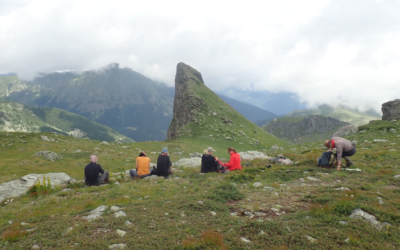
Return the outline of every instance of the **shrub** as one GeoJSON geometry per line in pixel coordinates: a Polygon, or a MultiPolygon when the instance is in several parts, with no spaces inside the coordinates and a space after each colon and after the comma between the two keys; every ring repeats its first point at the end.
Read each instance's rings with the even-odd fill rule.
{"type": "Polygon", "coordinates": [[[207,197],[209,198],[216,201],[220,202],[224,202],[234,200],[238,200],[244,198],[244,196],[234,185],[227,183],[218,186],[213,189],[210,193],[212,193],[207,197]]]}
{"type": "Polygon", "coordinates": [[[346,200],[341,200],[332,206],[332,211],[337,215],[342,215],[347,216],[351,214],[355,208],[355,207],[350,201],[346,200]]]}
{"type": "Polygon", "coordinates": [[[207,230],[201,234],[201,240],[198,241],[193,239],[189,239],[185,240],[182,242],[184,249],[202,250],[205,249],[214,250],[212,249],[219,250],[224,250],[228,248],[224,246],[223,236],[220,233],[211,231],[212,230],[207,230]]]}
{"type": "Polygon", "coordinates": [[[78,188],[82,188],[86,185],[85,184],[84,182],[74,182],[69,184],[68,183],[67,188],[75,188],[73,189],[78,188]]]}
{"type": "Polygon", "coordinates": [[[43,175],[43,178],[42,182],[39,178],[35,183],[34,186],[31,187],[28,191],[31,195],[46,194],[50,193],[52,190],[51,181],[50,183],[50,178],[43,175]]]}
{"type": "Polygon", "coordinates": [[[10,242],[14,242],[18,241],[20,237],[25,235],[27,233],[16,230],[8,230],[4,232],[3,232],[2,236],[3,240],[10,242]]]}
{"type": "Polygon", "coordinates": [[[239,173],[241,174],[230,175],[229,178],[232,182],[238,183],[242,183],[246,182],[251,181],[255,178],[253,175],[245,174],[239,173]]]}

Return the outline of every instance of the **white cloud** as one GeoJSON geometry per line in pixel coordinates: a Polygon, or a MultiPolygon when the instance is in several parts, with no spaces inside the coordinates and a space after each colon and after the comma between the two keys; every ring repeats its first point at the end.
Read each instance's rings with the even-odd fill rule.
{"type": "Polygon", "coordinates": [[[356,1],[289,0],[281,1],[203,1],[199,2],[174,0],[170,1],[79,1],[75,0],[65,1],[45,0],[23,1],[0,0],[0,48],[2,52],[0,63],[0,72],[17,72],[22,78],[31,78],[38,72],[50,72],[58,70],[85,70],[101,67],[115,61],[149,77],[173,85],[176,64],[182,61],[201,71],[206,84],[219,91],[232,87],[247,89],[269,90],[273,92],[286,91],[296,92],[301,100],[313,105],[323,103],[343,103],[353,106],[378,109],[383,102],[397,98],[400,89],[398,69],[400,65],[400,18],[396,12],[400,8],[400,3],[393,1],[360,0],[356,1]]]}

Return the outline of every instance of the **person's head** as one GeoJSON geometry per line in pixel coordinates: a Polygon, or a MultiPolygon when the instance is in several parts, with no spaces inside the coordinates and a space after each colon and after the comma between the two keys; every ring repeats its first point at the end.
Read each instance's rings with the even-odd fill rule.
{"type": "Polygon", "coordinates": [[[91,162],[96,163],[97,163],[98,159],[96,155],[91,155],[90,158],[91,162]]]}
{"type": "Polygon", "coordinates": [[[214,152],[216,151],[211,147],[208,147],[207,150],[208,154],[210,154],[210,155],[214,152]]]}
{"type": "Polygon", "coordinates": [[[205,156],[206,155],[208,154],[208,150],[206,148],[204,151],[205,156]]]}
{"type": "Polygon", "coordinates": [[[168,153],[168,149],[167,148],[163,148],[161,152],[161,155],[167,155],[168,153]]]}
{"type": "Polygon", "coordinates": [[[332,143],[331,140],[327,140],[324,142],[324,146],[328,148],[331,148],[332,147],[332,143]]]}
{"type": "Polygon", "coordinates": [[[230,147],[227,149],[229,154],[236,153],[236,150],[232,147],[230,147]]]}
{"type": "Polygon", "coordinates": [[[139,157],[146,157],[146,154],[143,152],[142,151],[139,155],[139,157]]]}

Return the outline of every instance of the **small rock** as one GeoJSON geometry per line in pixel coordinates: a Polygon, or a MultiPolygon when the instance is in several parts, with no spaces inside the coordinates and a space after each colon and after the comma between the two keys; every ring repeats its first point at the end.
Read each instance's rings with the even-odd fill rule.
{"type": "Polygon", "coordinates": [[[260,212],[254,212],[254,215],[261,217],[263,217],[267,215],[266,213],[260,212]]]}
{"type": "Polygon", "coordinates": [[[394,178],[400,178],[400,175],[395,175],[394,178]]]}
{"type": "Polygon", "coordinates": [[[69,192],[74,190],[71,188],[65,188],[60,191],[61,192],[69,192]]]}
{"type": "Polygon", "coordinates": [[[66,235],[71,232],[73,231],[73,227],[69,227],[65,229],[62,235],[66,235]]]}
{"type": "Polygon", "coordinates": [[[130,149],[130,146],[122,146],[123,149],[130,149]]]}
{"type": "Polygon", "coordinates": [[[358,168],[353,169],[349,168],[345,168],[346,171],[352,171],[361,172],[362,170],[358,168]]]}
{"type": "Polygon", "coordinates": [[[255,216],[251,213],[252,212],[247,211],[243,213],[251,219],[255,216]]]}
{"type": "Polygon", "coordinates": [[[312,177],[308,176],[310,177],[307,177],[305,178],[311,181],[321,181],[319,179],[312,177]]]}
{"type": "Polygon", "coordinates": [[[389,140],[383,139],[374,139],[373,142],[386,142],[389,140]]]}
{"type": "Polygon", "coordinates": [[[264,235],[266,233],[262,230],[258,235],[264,235]]]}
{"type": "Polygon", "coordinates": [[[225,139],[229,140],[233,139],[230,137],[225,137],[225,139]]]}
{"type": "Polygon", "coordinates": [[[117,229],[116,232],[117,235],[121,237],[124,237],[126,233],[126,231],[121,230],[117,229]]]}
{"type": "Polygon", "coordinates": [[[8,221],[9,225],[12,225],[13,223],[14,222],[10,220],[8,221]]]}
{"type": "Polygon", "coordinates": [[[121,184],[117,181],[113,184],[118,185],[119,185],[121,184]]]}
{"type": "Polygon", "coordinates": [[[350,190],[350,189],[345,187],[341,187],[339,188],[334,189],[336,190],[343,191],[350,190]]]}
{"type": "Polygon", "coordinates": [[[265,186],[264,186],[263,189],[267,191],[273,191],[276,189],[271,187],[265,186]]]}
{"type": "Polygon", "coordinates": [[[234,212],[229,214],[231,215],[229,216],[233,217],[237,217],[238,213],[236,212],[234,212]]]}
{"type": "Polygon", "coordinates": [[[89,221],[95,220],[101,217],[103,213],[107,208],[109,206],[103,206],[105,205],[101,206],[100,206],[94,210],[91,211],[88,216],[85,216],[81,217],[89,221]]]}
{"type": "Polygon", "coordinates": [[[308,240],[312,243],[318,242],[316,241],[318,240],[308,235],[305,235],[305,236],[307,239],[308,240]]]}
{"type": "Polygon", "coordinates": [[[123,211],[119,211],[116,213],[114,213],[114,217],[117,218],[122,217],[126,217],[126,215],[123,211]]]}
{"type": "Polygon", "coordinates": [[[113,245],[109,245],[108,249],[113,250],[125,249],[127,246],[126,244],[111,244],[113,245]]]}
{"type": "Polygon", "coordinates": [[[28,226],[29,224],[30,223],[21,222],[21,226],[28,226]]]}
{"type": "Polygon", "coordinates": [[[205,203],[202,201],[198,201],[199,206],[200,205],[203,205],[205,203]]]}
{"type": "Polygon", "coordinates": [[[212,211],[209,213],[213,216],[216,216],[218,214],[216,212],[212,211]]]}
{"type": "Polygon", "coordinates": [[[379,221],[377,221],[376,217],[360,209],[355,209],[351,215],[350,214],[350,218],[360,218],[365,220],[370,223],[379,230],[383,227],[379,221]]]}
{"type": "Polygon", "coordinates": [[[339,224],[344,225],[348,224],[348,222],[344,221],[339,221],[339,224]]]}
{"type": "Polygon", "coordinates": [[[99,144],[101,145],[109,145],[109,143],[105,141],[104,141],[99,144]]]}
{"type": "Polygon", "coordinates": [[[117,206],[112,206],[110,209],[111,211],[116,212],[120,210],[121,208],[117,206]]]}
{"type": "Polygon", "coordinates": [[[240,240],[246,243],[251,243],[251,241],[243,237],[239,238],[242,239],[240,240]]]}
{"type": "Polygon", "coordinates": [[[260,187],[264,185],[260,182],[256,182],[252,184],[254,185],[253,186],[257,188],[258,187],[260,187]]]}
{"type": "Polygon", "coordinates": [[[134,224],[129,221],[125,221],[125,223],[123,223],[127,226],[131,226],[134,224]]]}
{"type": "Polygon", "coordinates": [[[275,208],[271,208],[271,210],[275,212],[279,212],[279,209],[275,208]]]}
{"type": "Polygon", "coordinates": [[[30,248],[33,249],[40,249],[40,246],[36,245],[34,245],[30,248]]]}
{"type": "Polygon", "coordinates": [[[41,140],[44,141],[50,141],[50,139],[46,136],[41,136],[41,140]]]}
{"type": "Polygon", "coordinates": [[[300,183],[301,182],[304,182],[305,181],[304,178],[299,178],[300,183]]]}
{"type": "Polygon", "coordinates": [[[73,153],[80,153],[82,151],[80,150],[75,150],[77,151],[73,151],[73,153]]]}

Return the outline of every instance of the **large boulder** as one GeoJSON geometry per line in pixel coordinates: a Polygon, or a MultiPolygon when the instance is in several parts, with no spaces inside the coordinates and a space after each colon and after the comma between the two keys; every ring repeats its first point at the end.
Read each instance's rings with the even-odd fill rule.
{"type": "Polygon", "coordinates": [[[342,127],[331,136],[336,137],[344,137],[349,135],[352,134],[356,133],[358,129],[356,129],[358,128],[352,125],[347,125],[342,127]]]}
{"type": "Polygon", "coordinates": [[[38,179],[42,181],[44,176],[50,178],[50,182],[52,186],[57,186],[63,184],[67,184],[77,181],[68,175],[64,173],[49,173],[47,174],[29,174],[24,176],[19,179],[4,183],[0,185],[0,201],[1,201],[7,198],[19,196],[26,193],[30,187],[31,187],[35,184],[38,179]]]}
{"type": "Polygon", "coordinates": [[[383,114],[382,116],[382,120],[392,121],[393,120],[400,120],[400,99],[395,99],[397,100],[387,102],[383,104],[381,109],[383,114]]]}
{"type": "Polygon", "coordinates": [[[248,151],[246,152],[239,152],[239,156],[240,155],[242,160],[246,160],[263,159],[270,159],[270,157],[261,152],[257,151],[248,151]]]}
{"type": "Polygon", "coordinates": [[[184,158],[180,159],[176,162],[174,164],[175,167],[197,167],[201,165],[201,158],[197,157],[192,157],[194,158],[184,158]]]}

